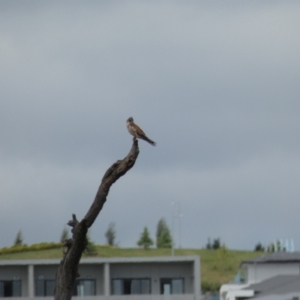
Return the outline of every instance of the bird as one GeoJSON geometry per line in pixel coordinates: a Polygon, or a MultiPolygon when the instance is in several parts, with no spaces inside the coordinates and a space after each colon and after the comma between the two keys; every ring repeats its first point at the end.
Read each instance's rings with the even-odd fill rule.
{"type": "Polygon", "coordinates": [[[146,141],[152,145],[152,146],[156,146],[156,143],[147,137],[143,130],[137,125],[134,123],[134,119],[131,117],[129,118],[128,118],[126,123],[127,127],[128,130],[130,134],[134,136],[133,140],[135,140],[138,138],[146,141]]]}

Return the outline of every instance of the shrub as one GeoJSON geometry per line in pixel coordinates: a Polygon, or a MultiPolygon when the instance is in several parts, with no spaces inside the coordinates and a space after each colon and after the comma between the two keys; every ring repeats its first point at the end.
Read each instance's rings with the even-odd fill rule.
{"type": "Polygon", "coordinates": [[[60,248],[62,244],[58,243],[44,243],[46,242],[43,243],[33,244],[29,246],[27,244],[19,245],[15,245],[11,247],[5,247],[0,249],[0,255],[7,254],[17,253],[21,252],[32,251],[36,251],[50,249],[60,248]]]}

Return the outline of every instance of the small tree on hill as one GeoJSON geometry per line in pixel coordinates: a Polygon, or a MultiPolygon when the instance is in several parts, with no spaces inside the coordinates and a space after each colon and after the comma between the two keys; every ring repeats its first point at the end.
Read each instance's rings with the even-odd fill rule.
{"type": "Polygon", "coordinates": [[[111,222],[108,227],[107,231],[106,231],[105,235],[107,242],[107,244],[111,246],[115,246],[116,231],[115,230],[115,223],[113,222],[111,222]]]}
{"type": "Polygon", "coordinates": [[[140,236],[140,238],[137,243],[137,245],[144,248],[145,249],[149,249],[153,244],[153,240],[151,238],[147,227],[144,227],[144,229],[140,236]]]}
{"type": "Polygon", "coordinates": [[[260,242],[256,244],[255,247],[254,251],[260,252],[264,251],[264,247],[263,246],[260,242]]]}
{"type": "Polygon", "coordinates": [[[60,241],[62,244],[65,240],[69,239],[69,232],[67,228],[65,226],[64,228],[61,235],[60,241]]]}
{"type": "Polygon", "coordinates": [[[160,235],[157,242],[157,248],[171,248],[173,243],[172,238],[170,231],[168,227],[165,227],[161,234],[160,235]]]}
{"type": "Polygon", "coordinates": [[[170,230],[164,218],[161,218],[158,222],[156,230],[156,247],[159,248],[171,248],[172,246],[172,238],[170,230]]]}
{"type": "Polygon", "coordinates": [[[23,239],[22,232],[20,229],[17,234],[14,242],[14,246],[19,246],[23,245],[23,239]]]}
{"type": "Polygon", "coordinates": [[[163,231],[167,226],[166,222],[164,218],[162,218],[158,221],[156,231],[156,246],[158,245],[158,241],[159,237],[163,231]]]}
{"type": "Polygon", "coordinates": [[[85,254],[89,256],[93,256],[97,254],[97,249],[95,243],[93,242],[92,241],[90,237],[90,233],[88,231],[86,238],[86,247],[84,251],[85,254]]]}
{"type": "Polygon", "coordinates": [[[217,238],[216,240],[215,238],[212,244],[212,249],[214,249],[215,250],[220,248],[221,246],[221,242],[220,238],[217,238]]]}
{"type": "Polygon", "coordinates": [[[278,241],[275,241],[275,243],[272,243],[268,246],[267,251],[268,252],[285,252],[286,250],[286,249],[280,240],[276,240],[278,241]]]}
{"type": "Polygon", "coordinates": [[[210,238],[208,238],[208,241],[206,245],[206,249],[210,250],[211,248],[212,250],[212,246],[210,238]]]}

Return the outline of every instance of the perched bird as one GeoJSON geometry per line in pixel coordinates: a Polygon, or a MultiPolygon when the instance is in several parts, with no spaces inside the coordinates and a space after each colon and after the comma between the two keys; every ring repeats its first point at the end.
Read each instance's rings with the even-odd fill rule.
{"type": "Polygon", "coordinates": [[[157,145],[156,144],[155,142],[148,138],[141,128],[137,125],[134,122],[133,118],[131,116],[127,121],[127,128],[130,134],[134,136],[133,140],[136,140],[137,138],[142,139],[146,141],[152,145],[153,146],[157,145]]]}

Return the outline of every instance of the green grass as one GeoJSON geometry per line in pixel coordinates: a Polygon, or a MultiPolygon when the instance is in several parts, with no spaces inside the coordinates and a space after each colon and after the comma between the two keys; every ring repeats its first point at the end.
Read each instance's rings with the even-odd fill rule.
{"type": "MultiPolygon", "coordinates": [[[[240,263],[245,260],[262,255],[259,252],[247,251],[225,250],[221,249],[217,250],[195,249],[176,249],[174,254],[179,256],[196,255],[200,256],[201,274],[201,281],[203,289],[217,289],[221,284],[226,283],[233,279],[238,271],[240,263]]],[[[147,250],[136,248],[123,248],[104,246],[96,246],[97,250],[97,257],[136,257],[159,256],[171,256],[171,249],[151,249],[147,250]]],[[[62,250],[57,248],[55,249],[51,249],[30,251],[8,254],[0,254],[0,260],[9,259],[35,259],[58,258],[62,258],[62,250]]]]}

